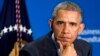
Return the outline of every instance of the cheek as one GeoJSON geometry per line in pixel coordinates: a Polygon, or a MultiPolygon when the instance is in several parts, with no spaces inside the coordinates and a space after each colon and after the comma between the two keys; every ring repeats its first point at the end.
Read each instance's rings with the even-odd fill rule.
{"type": "Polygon", "coordinates": [[[53,28],[54,33],[58,34],[60,31],[60,29],[56,27],[53,28]]]}
{"type": "Polygon", "coordinates": [[[75,37],[78,33],[80,28],[78,27],[74,27],[70,28],[70,33],[71,31],[72,35],[75,35],[75,37]]]}
{"type": "Polygon", "coordinates": [[[78,28],[76,31],[70,30],[72,39],[73,41],[77,38],[78,32],[78,28]]]}
{"type": "Polygon", "coordinates": [[[73,32],[72,35],[73,38],[72,39],[73,42],[77,37],[78,33],[77,32],[73,32]]]}
{"type": "Polygon", "coordinates": [[[53,30],[55,32],[60,32],[61,27],[60,27],[55,24],[54,23],[53,30]]]}
{"type": "Polygon", "coordinates": [[[53,27],[53,30],[56,38],[57,37],[60,35],[61,35],[61,31],[62,31],[61,27],[55,27],[57,26],[53,27]]]}

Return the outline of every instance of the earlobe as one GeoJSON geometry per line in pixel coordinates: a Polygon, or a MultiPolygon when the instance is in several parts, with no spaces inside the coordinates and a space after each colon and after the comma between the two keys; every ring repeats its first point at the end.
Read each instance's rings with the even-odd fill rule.
{"type": "Polygon", "coordinates": [[[51,18],[49,21],[49,25],[51,30],[53,29],[53,20],[51,18]]]}
{"type": "Polygon", "coordinates": [[[79,30],[78,34],[80,34],[83,30],[85,26],[83,25],[85,24],[81,24],[79,30]]]}

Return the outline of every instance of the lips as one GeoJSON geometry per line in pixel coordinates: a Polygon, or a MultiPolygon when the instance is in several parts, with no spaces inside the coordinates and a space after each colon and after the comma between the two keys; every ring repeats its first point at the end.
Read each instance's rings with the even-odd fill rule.
{"type": "Polygon", "coordinates": [[[65,37],[61,38],[56,39],[62,42],[70,42],[71,40],[71,38],[65,37]]]}

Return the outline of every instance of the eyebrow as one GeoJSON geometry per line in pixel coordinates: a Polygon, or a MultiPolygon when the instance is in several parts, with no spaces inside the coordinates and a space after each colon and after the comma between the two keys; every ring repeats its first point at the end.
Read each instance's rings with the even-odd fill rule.
{"type": "Polygon", "coordinates": [[[77,23],[75,22],[69,22],[70,24],[77,25],[77,23]]]}
{"type": "MultiPolygon", "coordinates": [[[[60,21],[65,22],[65,21],[61,19],[57,19],[56,21],[60,21]]],[[[68,21],[70,22],[77,23],[76,21],[68,21]]]]}
{"type": "Polygon", "coordinates": [[[64,21],[58,20],[58,21],[55,22],[59,23],[64,23],[64,21]]]}

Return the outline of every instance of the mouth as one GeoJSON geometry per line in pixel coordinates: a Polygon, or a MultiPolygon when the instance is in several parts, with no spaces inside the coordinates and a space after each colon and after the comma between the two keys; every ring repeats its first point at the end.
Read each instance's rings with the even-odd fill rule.
{"type": "Polygon", "coordinates": [[[64,38],[60,38],[56,40],[61,42],[60,43],[64,46],[63,47],[69,46],[72,42],[71,43],[71,38],[66,38],[68,37],[64,38]]]}
{"type": "Polygon", "coordinates": [[[71,40],[71,38],[65,37],[63,38],[56,39],[59,41],[64,42],[70,42],[71,40]]]}

